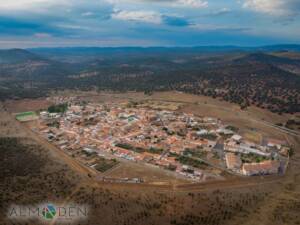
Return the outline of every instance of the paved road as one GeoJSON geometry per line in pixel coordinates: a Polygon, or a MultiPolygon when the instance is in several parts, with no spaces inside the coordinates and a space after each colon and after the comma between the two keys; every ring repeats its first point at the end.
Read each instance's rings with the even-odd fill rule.
{"type": "Polygon", "coordinates": [[[216,152],[217,152],[218,156],[222,159],[226,158],[225,157],[224,150],[224,145],[223,140],[219,139],[221,140],[218,140],[217,144],[214,146],[213,151],[216,152]]]}

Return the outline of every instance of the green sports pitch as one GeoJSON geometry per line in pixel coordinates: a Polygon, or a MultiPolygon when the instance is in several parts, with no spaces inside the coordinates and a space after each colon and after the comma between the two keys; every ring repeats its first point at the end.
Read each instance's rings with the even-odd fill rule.
{"type": "Polygon", "coordinates": [[[30,112],[24,112],[16,114],[16,118],[17,120],[22,122],[34,120],[38,119],[38,115],[34,112],[32,111],[28,111],[30,112]]]}

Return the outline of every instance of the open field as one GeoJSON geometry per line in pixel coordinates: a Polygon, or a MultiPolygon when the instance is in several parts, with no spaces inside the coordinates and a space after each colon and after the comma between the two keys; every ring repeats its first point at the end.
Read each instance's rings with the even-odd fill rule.
{"type": "Polygon", "coordinates": [[[5,105],[9,112],[16,113],[27,111],[37,111],[43,109],[47,109],[51,104],[51,102],[50,102],[45,99],[25,99],[21,100],[10,100],[5,102],[5,105]]]}
{"type": "Polygon", "coordinates": [[[184,179],[184,177],[168,171],[149,165],[147,165],[139,163],[130,162],[126,161],[128,162],[123,162],[120,166],[110,172],[105,174],[107,176],[115,178],[134,178],[138,177],[143,179],[145,183],[156,184],[154,183],[159,184],[169,185],[185,183],[190,183],[191,181],[187,179],[184,179]]]}
{"type": "Polygon", "coordinates": [[[139,107],[148,107],[154,109],[161,110],[165,110],[174,111],[179,109],[179,107],[183,105],[182,103],[168,102],[156,101],[150,100],[146,100],[142,102],[144,103],[139,104],[139,107]]]}
{"type": "MultiPolygon", "coordinates": [[[[168,183],[168,176],[157,173],[155,169],[147,170],[148,176],[152,182],[147,184],[113,184],[103,183],[87,176],[92,172],[83,168],[67,156],[47,142],[41,140],[25,126],[19,123],[1,107],[0,112],[0,132],[1,140],[0,157],[4,180],[4,185],[0,185],[1,195],[0,224],[14,224],[9,219],[5,218],[5,213],[8,206],[13,203],[20,204],[31,204],[37,202],[72,202],[88,204],[91,209],[89,219],[80,224],[112,224],[135,225],[145,224],[162,225],[167,224],[188,225],[193,224],[214,225],[223,224],[234,225],[243,224],[250,225],[254,224],[263,225],[300,224],[299,212],[300,208],[300,141],[299,137],[284,132],[271,126],[266,126],[264,120],[274,124],[281,121],[285,121],[291,116],[285,115],[281,116],[252,108],[246,111],[242,111],[234,106],[224,102],[220,103],[205,98],[177,93],[170,94],[164,93],[156,93],[151,96],[146,96],[141,93],[115,94],[104,93],[96,96],[82,97],[89,100],[100,101],[119,101],[123,99],[138,100],[150,99],[181,102],[178,110],[208,116],[216,116],[228,123],[240,128],[242,132],[248,132],[248,137],[258,140],[260,135],[286,139],[295,151],[286,175],[282,177],[274,176],[267,177],[235,178],[201,184],[182,183],[174,179],[168,183]]],[[[127,175],[134,176],[145,174],[146,168],[127,164],[108,170],[108,176],[121,177],[127,175]]],[[[35,110],[29,107],[25,109],[20,108],[20,111],[35,110]]],[[[30,221],[30,224],[38,224],[38,221],[30,221]]],[[[53,220],[51,224],[58,224],[53,220]]]]}
{"type": "Polygon", "coordinates": [[[246,138],[244,139],[246,139],[253,142],[258,144],[262,143],[262,138],[263,138],[261,134],[259,132],[255,131],[248,130],[248,131],[241,132],[242,136],[246,138]]]}

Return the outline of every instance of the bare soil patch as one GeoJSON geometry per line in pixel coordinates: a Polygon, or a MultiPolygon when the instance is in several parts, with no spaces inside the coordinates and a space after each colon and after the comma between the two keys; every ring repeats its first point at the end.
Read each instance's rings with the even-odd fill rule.
{"type": "Polygon", "coordinates": [[[118,167],[108,174],[106,174],[107,176],[115,178],[142,178],[144,182],[149,183],[153,183],[158,182],[161,184],[170,184],[187,183],[191,182],[187,179],[184,179],[184,178],[171,172],[172,171],[169,172],[160,168],[155,167],[151,165],[144,165],[140,163],[128,162],[122,162],[122,164],[118,167]]]}
{"type": "Polygon", "coordinates": [[[16,113],[30,111],[37,111],[43,109],[47,109],[51,104],[51,102],[50,102],[45,99],[26,99],[22,100],[10,100],[5,102],[5,106],[9,112],[16,113]]]}

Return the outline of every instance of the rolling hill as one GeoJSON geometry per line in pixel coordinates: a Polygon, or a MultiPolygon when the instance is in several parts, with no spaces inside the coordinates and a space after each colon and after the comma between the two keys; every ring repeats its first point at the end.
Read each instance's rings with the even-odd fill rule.
{"type": "Polygon", "coordinates": [[[24,63],[32,61],[38,61],[42,62],[43,61],[47,61],[47,60],[38,55],[26,50],[20,49],[10,49],[6,50],[0,50],[0,64],[13,64],[24,63]]]}
{"type": "MultiPolygon", "coordinates": [[[[67,89],[74,89],[89,90],[93,88],[100,90],[127,91],[144,91],[148,93],[154,91],[177,90],[195,94],[210,96],[239,104],[243,108],[253,105],[279,113],[292,113],[300,111],[300,76],[298,76],[300,69],[300,59],[293,57],[288,57],[287,51],[291,49],[295,50],[298,46],[271,46],[256,48],[242,48],[231,46],[219,47],[167,48],[62,48],[21,50],[17,49],[7,50],[0,50],[0,89],[1,99],[9,98],[34,97],[46,95],[50,90],[67,89]],[[277,52],[270,52],[273,48],[277,52]],[[283,54],[278,54],[280,49],[283,54]]],[[[290,54],[296,55],[295,51],[290,54]]]]}

